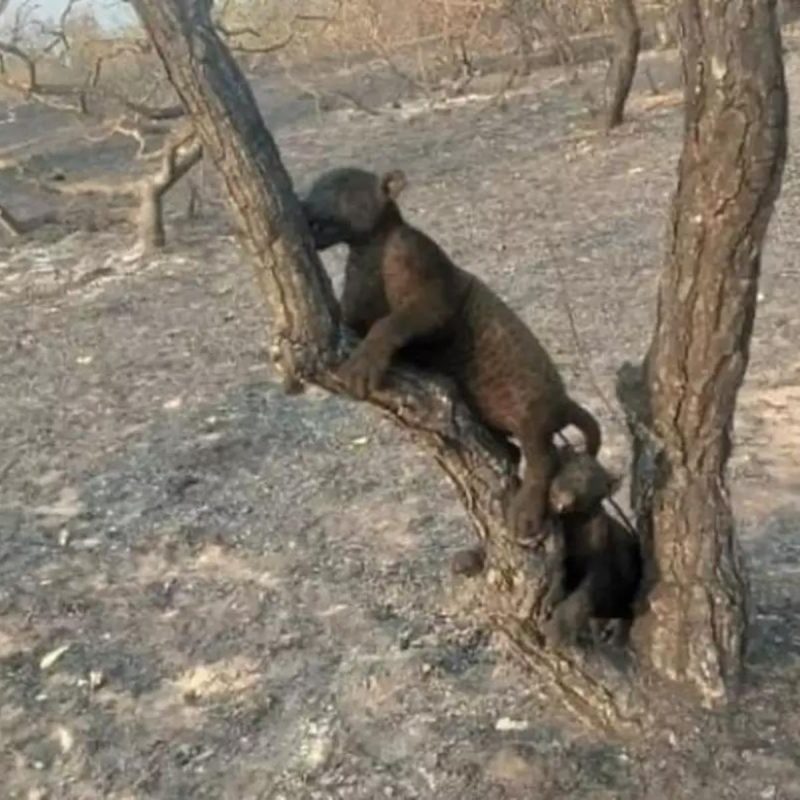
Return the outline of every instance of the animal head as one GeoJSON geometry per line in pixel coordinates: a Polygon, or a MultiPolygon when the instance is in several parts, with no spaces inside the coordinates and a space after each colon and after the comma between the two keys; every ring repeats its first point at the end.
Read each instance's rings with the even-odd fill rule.
{"type": "Polygon", "coordinates": [[[612,475],[593,457],[587,453],[571,452],[565,455],[562,451],[560,467],[550,484],[549,495],[549,503],[551,510],[560,515],[571,514],[590,514],[597,510],[604,499],[613,495],[618,489],[622,481],[621,477],[612,475]]]}
{"type": "Polygon", "coordinates": [[[381,176],[361,169],[348,167],[331,170],[322,174],[314,183],[301,205],[312,234],[316,250],[322,250],[339,243],[353,244],[369,238],[381,221],[388,207],[393,206],[395,201],[407,184],[403,171],[394,170],[381,176]]]}

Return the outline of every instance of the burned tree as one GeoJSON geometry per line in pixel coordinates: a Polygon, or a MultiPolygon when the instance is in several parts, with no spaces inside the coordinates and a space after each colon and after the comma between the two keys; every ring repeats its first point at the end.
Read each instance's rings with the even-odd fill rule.
{"type": "Polygon", "coordinates": [[[725,477],[736,397],[746,370],[755,311],[763,241],[780,186],[786,151],[787,101],[775,0],[744,0],[734,4],[720,0],[687,0],[681,4],[682,58],[686,105],[685,140],[679,167],[679,181],[670,216],[670,241],[657,298],[657,324],[642,370],[626,369],[620,374],[619,395],[630,409],[636,448],[633,500],[649,561],[647,610],[633,631],[639,648],[659,674],[697,688],[709,706],[728,697],[741,675],[748,619],[748,588],[738,549],[725,477]]]}
{"type": "MultiPolygon", "coordinates": [[[[638,447],[637,486],[644,487],[646,454],[663,439],[663,454],[687,457],[654,489],[661,503],[649,511],[639,502],[640,522],[655,534],[646,540],[657,561],[668,536],[681,536],[686,547],[728,546],[724,559],[714,552],[715,565],[733,570],[738,579],[720,586],[742,609],[743,588],[729,524],[711,528],[712,517],[693,509],[700,488],[721,487],[728,440],[705,438],[696,451],[683,428],[672,437],[665,419],[673,401],[682,401],[701,379],[693,361],[688,372],[675,342],[685,344],[690,358],[714,368],[703,387],[702,436],[713,424],[729,425],[736,389],[743,373],[755,294],[752,272],[757,273],[757,253],[777,189],[783,153],[785,119],[780,48],[773,4],[743,0],[736,9],[750,23],[745,27],[723,0],[684,0],[684,14],[696,23],[687,27],[686,67],[692,74],[683,175],[673,214],[677,234],[660,297],[661,316],[651,359],[651,386],[665,398],[654,398],[652,415],[634,419],[635,431],[653,429],[638,447]],[[712,325],[681,313],[685,280],[699,281],[688,301],[701,312],[700,293],[717,289],[723,301],[712,325]],[[720,121],[743,100],[767,115],[722,122],[733,126],[732,140],[718,143],[720,121]],[[716,245],[712,251],[693,235],[699,214],[716,245]],[[668,503],[685,514],[685,527],[669,528],[668,503]],[[742,176],[737,193],[718,179],[735,174],[742,176]],[[699,22],[702,11],[713,22],[711,38],[699,22]],[[695,88],[715,95],[697,103],[695,88]],[[723,363],[729,344],[741,346],[723,363]],[[721,45],[732,51],[719,64],[721,45]],[[706,158],[705,146],[714,148],[712,158],[706,158]]],[[[212,25],[209,0],[133,0],[191,120],[206,156],[219,169],[251,255],[257,281],[272,311],[275,358],[289,375],[338,393],[347,390],[335,368],[353,348],[339,328],[339,314],[330,283],[316,255],[289,177],[240,69],[212,25]]],[[[568,652],[546,648],[538,621],[547,586],[544,560],[521,548],[505,525],[504,508],[509,492],[515,488],[515,464],[506,447],[477,422],[448,383],[408,370],[390,369],[386,386],[370,394],[368,399],[429,448],[458,491],[485,552],[485,597],[489,618],[516,655],[585,720],[621,731],[639,730],[651,715],[637,684],[604,666],[588,663],[568,652]]],[[[668,674],[662,639],[644,650],[668,674]]],[[[693,632],[649,613],[668,635],[693,632]]],[[[685,620],[696,604],[702,619],[704,598],[692,599],[685,620]]],[[[716,512],[728,508],[722,491],[718,488],[716,512]]],[[[708,593],[714,592],[720,577],[710,575],[708,593]]],[[[690,669],[677,675],[697,684],[690,669]]],[[[736,649],[735,636],[719,645],[736,649]]],[[[731,617],[730,631],[737,628],[740,617],[731,617]]],[[[686,604],[688,595],[680,594],[674,602],[686,604]]],[[[693,406],[676,410],[695,413],[693,406]]]]}
{"type": "MultiPolygon", "coordinates": [[[[136,227],[139,249],[147,253],[165,245],[164,202],[167,195],[202,159],[202,148],[146,37],[129,35],[106,38],[100,34],[92,16],[72,20],[78,0],[68,0],[56,24],[45,24],[34,16],[36,5],[21,3],[0,43],[0,87],[15,93],[24,101],[74,114],[84,126],[86,139],[92,146],[124,137],[136,143],[135,175],[100,175],[84,181],[62,174],[57,182],[46,180],[24,168],[19,173],[48,193],[67,200],[67,205],[77,197],[103,197],[119,203],[118,217],[136,227]]],[[[59,198],[59,209],[29,220],[18,220],[8,208],[0,216],[0,226],[9,236],[20,237],[49,222],[62,221],[67,215],[59,198]]],[[[250,30],[229,29],[216,22],[217,29],[235,52],[266,54],[282,48],[288,40],[272,44],[249,45],[241,40],[250,30]]]]}
{"type": "Polygon", "coordinates": [[[640,49],[641,32],[633,0],[612,0],[611,17],[614,33],[614,50],[606,79],[606,125],[608,130],[621,124],[623,120],[624,108],[633,83],[640,49]]]}
{"type": "MultiPolygon", "coordinates": [[[[339,310],[328,278],[314,251],[300,208],[272,137],[267,131],[244,76],[210,22],[207,3],[197,0],[137,0],[136,6],[201,139],[205,155],[219,169],[252,259],[258,283],[273,313],[273,354],[283,370],[300,379],[339,393],[346,389],[335,367],[353,350],[339,330],[339,310]]],[[[485,550],[486,601],[491,618],[517,656],[540,675],[569,706],[596,725],[618,729],[638,728],[641,723],[641,706],[626,702],[630,690],[618,676],[610,677],[618,691],[609,690],[571,655],[542,648],[543,637],[534,619],[546,592],[545,558],[531,557],[505,525],[506,500],[517,487],[516,463],[495,435],[478,423],[448,383],[407,370],[392,369],[387,376],[387,385],[368,398],[427,447],[454,484],[485,550]]]]}
{"type": "MultiPolygon", "coordinates": [[[[76,37],[71,18],[76,2],[69,0],[55,26],[45,25],[31,15],[33,7],[21,4],[6,38],[0,41],[0,86],[18,94],[23,100],[74,114],[85,125],[87,141],[95,145],[116,137],[130,138],[138,143],[137,161],[144,166],[143,174],[135,179],[100,177],[90,180],[72,180],[62,174],[59,181],[42,180],[37,174],[29,176],[25,166],[19,173],[50,193],[72,199],[79,196],[103,196],[121,200],[123,220],[130,218],[137,228],[140,248],[144,251],[160,248],[165,243],[162,198],[202,157],[202,150],[185,121],[183,108],[174,102],[154,103],[149,100],[158,92],[165,96],[171,90],[163,75],[153,80],[152,73],[144,88],[145,99],[135,99],[129,85],[122,85],[109,73],[136,73],[136,68],[153,59],[152,47],[146,39],[98,37],[92,27],[86,35],[76,37]],[[48,81],[47,74],[56,74],[57,79],[48,81]]],[[[15,226],[10,218],[3,227],[17,235],[31,232],[40,223],[60,218],[64,214],[54,211],[38,220],[15,226]]]]}

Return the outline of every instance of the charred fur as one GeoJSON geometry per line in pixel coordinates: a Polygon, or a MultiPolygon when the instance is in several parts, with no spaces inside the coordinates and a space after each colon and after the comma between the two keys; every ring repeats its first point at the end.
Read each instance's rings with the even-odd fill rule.
{"type": "Polygon", "coordinates": [[[550,487],[550,507],[557,516],[557,527],[549,564],[549,588],[543,609],[548,621],[543,626],[548,640],[557,646],[575,643],[588,627],[596,640],[610,629],[616,644],[623,644],[633,619],[635,601],[642,575],[642,559],[639,539],[635,533],[605,511],[602,501],[614,492],[619,483],[595,459],[587,455],[561,452],[562,463],[550,487]]]}
{"type": "Polygon", "coordinates": [[[352,167],[328,171],[316,180],[302,206],[318,250],[343,242],[349,247],[341,305],[345,324],[364,338],[340,371],[352,394],[362,399],[379,388],[394,356],[453,378],[470,407],[487,427],[504,437],[514,437],[520,444],[526,465],[521,485],[509,508],[510,524],[521,541],[541,533],[550,482],[558,464],[553,434],[571,424],[582,429],[588,453],[595,456],[601,445],[600,429],[593,416],[568,396],[559,372],[542,345],[522,321],[494,292],[475,276],[457,267],[432,239],[404,221],[396,201],[407,180],[400,170],[381,176],[352,167]]]}

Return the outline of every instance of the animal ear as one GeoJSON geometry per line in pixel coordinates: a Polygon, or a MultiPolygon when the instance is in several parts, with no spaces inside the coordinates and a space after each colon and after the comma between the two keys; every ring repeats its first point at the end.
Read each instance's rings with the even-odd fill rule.
{"type": "Polygon", "coordinates": [[[395,200],[405,188],[407,184],[406,176],[402,170],[392,170],[384,175],[381,182],[383,192],[390,200],[395,200]]]}

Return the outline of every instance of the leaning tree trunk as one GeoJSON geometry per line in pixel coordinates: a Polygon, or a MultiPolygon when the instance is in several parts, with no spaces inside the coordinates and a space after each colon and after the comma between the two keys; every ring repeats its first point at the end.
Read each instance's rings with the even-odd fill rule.
{"type": "Polygon", "coordinates": [[[630,92],[635,74],[640,48],[641,32],[633,0],[612,0],[611,15],[614,32],[614,51],[606,78],[606,127],[610,129],[620,125],[623,121],[624,107],[630,92]]]}
{"type": "Polygon", "coordinates": [[[735,535],[725,474],[736,398],[748,361],[764,237],[780,186],[786,150],[787,101],[775,0],[683,0],[680,23],[686,107],[686,132],[670,223],[671,239],[658,293],[656,329],[641,373],[638,397],[621,373],[620,396],[634,410],[636,449],[633,498],[650,559],[645,613],[633,630],[637,648],[659,674],[697,689],[708,706],[728,699],[741,677],[748,618],[748,587],[735,535]]]}

